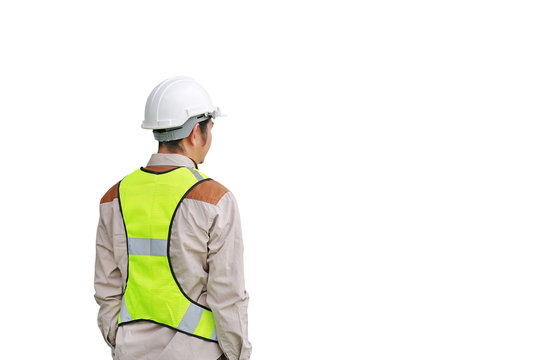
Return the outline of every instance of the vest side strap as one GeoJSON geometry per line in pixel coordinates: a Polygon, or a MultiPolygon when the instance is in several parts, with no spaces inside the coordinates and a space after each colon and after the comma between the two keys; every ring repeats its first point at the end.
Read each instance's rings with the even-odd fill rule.
{"type": "Polygon", "coordinates": [[[122,296],[122,300],[120,313],[119,322],[127,322],[132,320],[132,318],[127,309],[124,296],[122,296]]]}
{"type": "Polygon", "coordinates": [[[178,327],[179,330],[183,330],[191,333],[195,333],[194,332],[198,325],[202,316],[204,309],[200,307],[193,303],[190,303],[189,307],[182,319],[178,327]]]}

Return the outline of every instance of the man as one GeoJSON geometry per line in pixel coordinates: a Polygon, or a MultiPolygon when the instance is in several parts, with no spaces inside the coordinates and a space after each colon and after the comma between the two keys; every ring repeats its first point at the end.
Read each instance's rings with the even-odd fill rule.
{"type": "Polygon", "coordinates": [[[217,181],[211,179],[199,170],[197,165],[202,164],[211,145],[214,120],[220,114],[203,87],[188,77],[174,77],[161,82],[152,92],[147,100],[143,128],[153,129],[155,139],[159,141],[158,153],[152,155],[146,167],[137,170],[113,186],[101,199],[96,244],[95,284],[95,299],[99,305],[98,324],[105,340],[111,348],[114,359],[123,360],[153,359],[168,360],[184,360],[249,359],[251,350],[247,329],[247,315],[248,295],[245,289],[243,270],[243,247],[240,219],[236,201],[232,193],[217,181]]]}

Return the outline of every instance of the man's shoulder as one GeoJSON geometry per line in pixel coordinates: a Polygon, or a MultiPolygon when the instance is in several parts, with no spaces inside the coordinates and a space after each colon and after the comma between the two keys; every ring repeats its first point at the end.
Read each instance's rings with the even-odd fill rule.
{"type": "Polygon", "coordinates": [[[190,199],[197,200],[212,204],[217,205],[224,195],[230,192],[226,187],[219,182],[213,179],[209,179],[201,182],[194,187],[186,196],[186,199],[190,199]]]}
{"type": "MultiPolygon", "coordinates": [[[[216,205],[218,204],[225,194],[230,193],[229,189],[219,182],[213,179],[209,179],[200,182],[187,193],[185,198],[190,199],[197,200],[216,205]]],[[[115,184],[105,193],[101,199],[100,204],[108,203],[113,201],[118,198],[118,190],[120,181],[115,184]]],[[[171,168],[156,169],[160,172],[165,172],[178,168],[176,167],[169,167],[171,168]]],[[[151,168],[152,170],[156,170],[155,168],[151,168]]]]}
{"type": "Polygon", "coordinates": [[[123,179],[113,185],[103,196],[100,201],[100,205],[105,203],[109,203],[116,199],[118,199],[119,195],[119,187],[120,183],[123,179]]]}
{"type": "Polygon", "coordinates": [[[108,203],[113,201],[114,199],[118,198],[118,190],[119,182],[118,182],[110,188],[103,196],[101,199],[100,204],[108,203]]]}

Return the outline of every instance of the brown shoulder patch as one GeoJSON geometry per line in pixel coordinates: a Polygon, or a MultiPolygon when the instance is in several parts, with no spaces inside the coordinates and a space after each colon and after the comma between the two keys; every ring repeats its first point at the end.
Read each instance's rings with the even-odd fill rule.
{"type": "Polygon", "coordinates": [[[109,189],[101,199],[100,204],[101,204],[113,201],[114,199],[118,197],[118,190],[119,182],[109,189]]]}
{"type": "Polygon", "coordinates": [[[219,201],[229,190],[217,181],[213,180],[208,180],[201,183],[196,186],[187,194],[186,198],[189,199],[199,200],[216,205],[219,201]]]}

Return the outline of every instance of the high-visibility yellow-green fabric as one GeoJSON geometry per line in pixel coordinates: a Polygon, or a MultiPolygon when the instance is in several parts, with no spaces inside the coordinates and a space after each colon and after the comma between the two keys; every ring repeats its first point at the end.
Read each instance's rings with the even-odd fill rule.
{"type": "Polygon", "coordinates": [[[169,253],[170,227],[177,209],[188,192],[199,183],[211,179],[194,168],[181,167],[164,173],[154,173],[141,168],[124,178],[119,185],[119,202],[127,234],[128,256],[128,273],[119,320],[120,325],[134,321],[147,320],[171,327],[179,331],[211,341],[217,341],[214,318],[211,310],[189,299],[175,277],[170,264],[169,253]]]}

